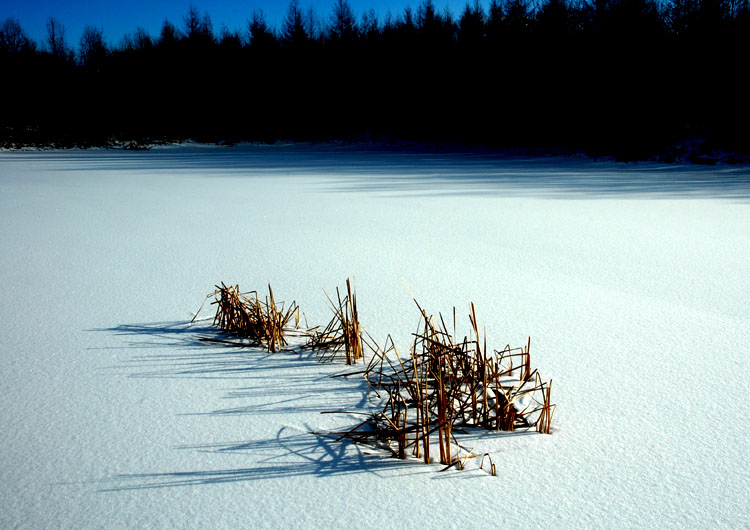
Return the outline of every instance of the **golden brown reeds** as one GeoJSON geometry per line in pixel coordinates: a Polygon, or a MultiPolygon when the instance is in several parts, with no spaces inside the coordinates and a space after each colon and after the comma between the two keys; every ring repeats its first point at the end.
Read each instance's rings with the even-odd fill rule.
{"type": "Polygon", "coordinates": [[[372,346],[373,354],[365,374],[369,384],[377,392],[384,391],[385,405],[381,413],[373,415],[367,435],[358,434],[359,439],[375,440],[393,445],[395,454],[403,459],[407,448],[411,448],[414,456],[430,462],[430,435],[436,435],[441,463],[449,466],[463,464],[453,450],[455,439],[453,434],[454,426],[477,426],[495,430],[512,431],[521,428],[535,427],[540,432],[548,433],[554,405],[550,405],[550,384],[542,382],[537,372],[530,367],[530,340],[521,348],[506,347],[489,354],[485,341],[480,341],[479,327],[474,303],[470,305],[469,319],[471,327],[471,336],[458,341],[455,332],[455,311],[452,334],[441,314],[436,318],[427,314],[417,303],[422,317],[407,359],[401,359],[389,336],[384,347],[372,346]]]}
{"type": "MultiPolygon", "coordinates": [[[[356,293],[353,283],[347,278],[345,295],[337,287],[335,300],[328,298],[334,316],[324,329],[307,330],[308,346],[317,352],[321,360],[329,361],[341,356],[349,366],[364,358],[365,344],[372,353],[366,369],[362,371],[370,389],[383,401],[383,407],[354,428],[339,434],[360,443],[372,443],[389,448],[397,458],[406,458],[408,452],[427,463],[431,462],[431,442],[437,442],[440,462],[449,467],[463,468],[467,459],[478,455],[459,456],[460,447],[454,435],[454,427],[479,427],[510,432],[520,429],[532,429],[549,435],[555,407],[551,402],[551,382],[544,382],[537,371],[530,368],[530,337],[524,346],[515,348],[508,345],[499,350],[488,350],[485,333],[482,339],[474,302],[469,305],[469,335],[459,340],[456,330],[456,312],[454,307],[451,330],[440,313],[437,318],[427,313],[414,299],[421,317],[406,359],[401,357],[389,335],[382,348],[364,331],[359,321],[356,293]]],[[[241,293],[239,286],[222,285],[216,287],[213,304],[218,305],[213,324],[227,332],[263,345],[270,351],[277,351],[287,345],[285,334],[294,319],[295,329],[299,323],[299,307],[293,302],[287,310],[276,303],[271,286],[262,301],[256,292],[241,293]]],[[[492,476],[497,472],[489,454],[485,453],[480,464],[488,457],[492,476]]]]}
{"type": "Polygon", "coordinates": [[[288,344],[286,337],[286,331],[291,327],[297,328],[299,324],[299,308],[294,301],[286,310],[284,302],[277,306],[271,286],[267,286],[269,293],[264,300],[260,299],[256,291],[242,293],[238,285],[228,287],[224,283],[216,287],[213,304],[217,306],[216,313],[214,319],[214,325],[226,332],[242,338],[249,339],[252,344],[263,345],[270,352],[277,352],[288,344]]]}
{"type": "Polygon", "coordinates": [[[543,401],[539,416],[535,425],[537,431],[546,434],[550,434],[551,422],[552,416],[554,412],[555,406],[550,404],[550,396],[552,383],[551,379],[543,391],[543,401]]]}
{"type": "Polygon", "coordinates": [[[332,319],[322,331],[315,329],[311,330],[307,345],[320,354],[321,361],[331,361],[343,352],[346,364],[353,365],[360,359],[364,360],[364,345],[357,307],[356,290],[349,278],[346,278],[346,295],[343,299],[337,287],[336,292],[337,296],[336,303],[329,297],[328,298],[333,314],[332,319]]]}

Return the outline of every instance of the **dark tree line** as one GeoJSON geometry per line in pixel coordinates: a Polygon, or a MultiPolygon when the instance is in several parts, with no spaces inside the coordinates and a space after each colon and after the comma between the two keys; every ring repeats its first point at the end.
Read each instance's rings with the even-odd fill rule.
{"type": "Polygon", "coordinates": [[[380,19],[372,9],[356,15],[347,0],[334,0],[332,11],[324,17],[292,0],[278,28],[271,26],[260,10],[251,14],[243,31],[214,28],[210,17],[191,6],[178,27],[167,20],[156,37],[139,28],[112,47],[99,28],[87,26],[75,47],[68,43],[64,27],[53,18],[47,22],[47,37],[39,44],[28,38],[19,23],[11,17],[0,25],[0,67],[3,71],[0,143],[72,145],[105,144],[113,140],[151,141],[191,138],[214,141],[298,139],[312,140],[368,138],[480,144],[495,147],[565,148],[632,159],[676,151],[681,145],[699,138],[705,148],[750,153],[748,63],[750,47],[750,0],[674,0],[666,5],[655,0],[547,0],[535,7],[526,0],[493,0],[486,10],[479,2],[468,4],[459,15],[437,9],[431,0],[380,19]]]}

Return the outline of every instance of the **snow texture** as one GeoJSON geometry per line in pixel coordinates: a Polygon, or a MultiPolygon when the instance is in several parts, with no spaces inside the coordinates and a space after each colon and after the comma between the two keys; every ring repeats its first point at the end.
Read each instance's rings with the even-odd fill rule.
{"type": "Polygon", "coordinates": [[[747,370],[750,347],[750,169],[746,167],[694,167],[397,149],[311,145],[212,147],[193,145],[134,152],[103,150],[0,153],[0,284],[4,288],[0,324],[0,426],[0,528],[416,528],[487,527],[748,528],[750,491],[747,370]],[[467,434],[463,443],[492,454],[499,476],[477,469],[440,471],[441,466],[393,459],[379,452],[311,433],[353,426],[358,415],[320,415],[325,410],[366,410],[369,401],[360,379],[327,377],[347,370],[341,365],[320,365],[312,358],[196,343],[194,336],[208,331],[210,321],[186,322],[219,280],[261,290],[270,281],[278,299],[297,300],[310,322],[325,324],[330,316],[322,289],[331,292],[348,276],[356,277],[361,322],[378,340],[390,333],[405,348],[420,318],[401,277],[428,311],[449,313],[455,305],[465,334],[468,330],[468,303],[473,300],[492,346],[520,346],[531,336],[532,365],[553,382],[552,397],[557,406],[552,435],[467,434]]]}

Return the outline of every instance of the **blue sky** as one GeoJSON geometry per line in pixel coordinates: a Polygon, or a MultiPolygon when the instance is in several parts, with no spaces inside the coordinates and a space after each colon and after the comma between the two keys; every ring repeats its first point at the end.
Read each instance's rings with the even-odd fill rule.
{"type": "MultiPolygon", "coordinates": [[[[66,38],[69,45],[76,45],[84,26],[88,24],[101,28],[110,44],[118,44],[125,33],[134,31],[137,26],[142,26],[153,36],[157,35],[165,17],[180,27],[183,16],[190,4],[190,0],[99,0],[1,0],[0,5],[0,21],[10,16],[16,17],[29,35],[37,41],[44,39],[46,20],[52,15],[66,27],[66,38]]],[[[196,0],[192,3],[202,12],[209,12],[217,33],[224,23],[229,29],[244,29],[246,21],[254,9],[263,9],[269,22],[278,26],[288,6],[288,0],[277,1],[263,0],[230,0],[214,2],[196,0]]],[[[400,13],[407,5],[416,8],[421,0],[349,0],[359,18],[365,9],[373,8],[382,18],[387,12],[400,13]]],[[[334,0],[299,0],[302,8],[313,6],[318,16],[328,18],[334,0]]],[[[466,4],[466,0],[433,0],[439,10],[449,7],[453,13],[459,13],[466,4]]],[[[481,2],[486,7],[488,0],[481,2]]]]}

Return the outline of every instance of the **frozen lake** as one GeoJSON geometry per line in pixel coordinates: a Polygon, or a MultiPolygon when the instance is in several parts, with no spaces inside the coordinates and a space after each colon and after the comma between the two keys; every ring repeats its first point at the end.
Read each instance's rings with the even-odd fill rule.
{"type": "Polygon", "coordinates": [[[628,164],[587,160],[337,146],[210,147],[193,145],[134,152],[103,150],[0,153],[0,282],[5,290],[0,319],[0,426],[0,528],[318,528],[332,525],[344,528],[517,527],[749,527],[750,443],[743,421],[748,417],[750,338],[750,167],[628,164]],[[465,334],[469,301],[474,301],[491,346],[521,345],[531,336],[532,365],[554,381],[552,399],[558,406],[551,435],[475,436],[475,451],[493,453],[498,478],[477,469],[460,472],[398,459],[312,434],[353,425],[355,416],[320,415],[323,410],[355,410],[366,406],[365,388],[353,378],[328,378],[345,368],[295,356],[201,345],[193,337],[209,324],[186,325],[216,282],[239,283],[243,289],[263,289],[270,281],[278,298],[298,301],[311,324],[329,321],[326,298],[348,276],[356,277],[361,321],[378,340],[390,333],[405,350],[419,318],[403,279],[426,310],[448,314],[455,305],[465,334]]]}

